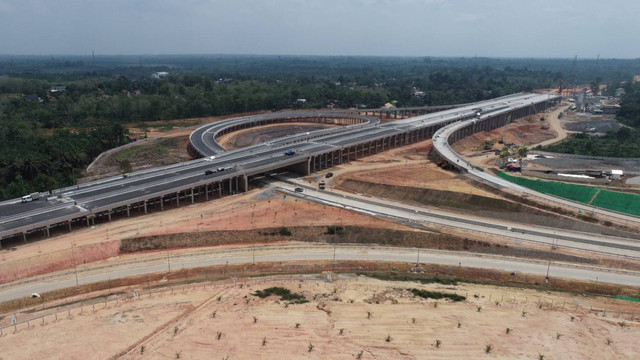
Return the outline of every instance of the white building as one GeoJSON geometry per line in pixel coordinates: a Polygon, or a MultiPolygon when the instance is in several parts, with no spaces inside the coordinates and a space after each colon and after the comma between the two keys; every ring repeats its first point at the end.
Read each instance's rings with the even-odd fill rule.
{"type": "Polygon", "coordinates": [[[169,75],[169,73],[167,72],[156,72],[151,75],[151,78],[158,79],[164,78],[165,77],[169,75]]]}

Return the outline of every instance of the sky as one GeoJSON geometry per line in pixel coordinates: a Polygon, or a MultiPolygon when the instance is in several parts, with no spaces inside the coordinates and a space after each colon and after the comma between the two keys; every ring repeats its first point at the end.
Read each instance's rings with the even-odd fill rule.
{"type": "Polygon", "coordinates": [[[266,54],[311,55],[434,56],[535,57],[571,58],[575,55],[583,58],[640,58],[640,0],[327,0],[0,0],[0,54],[38,55],[91,54],[92,49],[97,54],[266,54]]]}

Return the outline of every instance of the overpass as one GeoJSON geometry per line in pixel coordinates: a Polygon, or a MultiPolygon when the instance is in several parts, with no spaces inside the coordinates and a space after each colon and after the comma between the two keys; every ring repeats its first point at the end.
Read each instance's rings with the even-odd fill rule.
{"type": "Polygon", "coordinates": [[[513,120],[513,116],[520,117],[525,108],[514,111],[507,108],[495,108],[482,114],[480,119],[473,119],[456,122],[440,128],[433,136],[433,149],[437,156],[446,161],[460,171],[466,173],[476,180],[500,189],[510,189],[524,195],[534,197],[554,204],[579,210],[588,213],[596,214],[636,225],[640,224],[640,218],[600,208],[541,193],[513,183],[487,172],[483,168],[469,162],[453,150],[450,146],[461,139],[478,132],[491,130],[505,125],[513,120]]]}
{"type": "Polygon", "coordinates": [[[304,175],[396,147],[431,138],[439,129],[451,124],[472,121],[479,129],[542,111],[551,103],[558,102],[560,98],[552,95],[516,94],[382,124],[369,116],[357,114],[342,114],[335,112],[277,113],[232,119],[199,128],[191,137],[191,151],[204,157],[191,161],[132,173],[52,191],[59,198],[52,201],[37,200],[27,204],[15,199],[0,204],[0,246],[3,239],[21,237],[26,243],[27,237],[50,236],[51,231],[71,231],[74,227],[89,226],[101,221],[110,221],[114,218],[130,216],[132,212],[145,213],[164,210],[164,206],[178,206],[198,200],[207,200],[246,191],[250,177],[280,169],[288,169],[304,175]],[[221,133],[270,123],[299,121],[332,123],[345,126],[298,134],[234,151],[223,152],[214,139],[221,133]],[[485,117],[476,119],[478,111],[485,117]],[[289,149],[293,155],[284,155],[289,149]]]}

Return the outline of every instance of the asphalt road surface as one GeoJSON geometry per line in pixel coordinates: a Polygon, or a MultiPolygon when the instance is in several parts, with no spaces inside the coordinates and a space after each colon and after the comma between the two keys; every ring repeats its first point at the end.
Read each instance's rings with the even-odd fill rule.
{"type": "MultiPolygon", "coordinates": [[[[494,256],[421,249],[380,247],[337,246],[335,252],[335,261],[348,260],[382,261],[416,263],[419,259],[420,263],[460,266],[485,269],[492,269],[546,276],[548,269],[550,278],[559,277],[569,279],[590,281],[631,286],[640,286],[640,273],[628,271],[615,271],[602,268],[561,264],[551,262],[494,256]]],[[[170,267],[171,271],[226,264],[252,264],[252,250],[249,246],[230,250],[209,250],[187,255],[160,255],[137,262],[120,263],[109,266],[79,268],[77,274],[78,284],[83,285],[120,278],[156,273],[167,273],[170,267]]],[[[335,249],[331,246],[321,245],[288,246],[273,246],[257,247],[255,251],[255,262],[320,261],[333,261],[335,249]]],[[[7,284],[0,286],[0,302],[28,296],[34,292],[42,293],[76,286],[76,272],[66,271],[43,278],[7,284]]]]}

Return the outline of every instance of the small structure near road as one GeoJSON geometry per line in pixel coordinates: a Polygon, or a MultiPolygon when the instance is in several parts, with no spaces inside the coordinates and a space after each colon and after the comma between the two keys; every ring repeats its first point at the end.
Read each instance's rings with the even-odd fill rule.
{"type": "Polygon", "coordinates": [[[623,171],[624,170],[617,170],[613,169],[607,174],[611,180],[618,180],[622,177],[624,176],[623,171]]]}
{"type": "Polygon", "coordinates": [[[506,165],[506,170],[512,172],[520,172],[521,170],[521,166],[515,163],[510,163],[506,165]]]}

